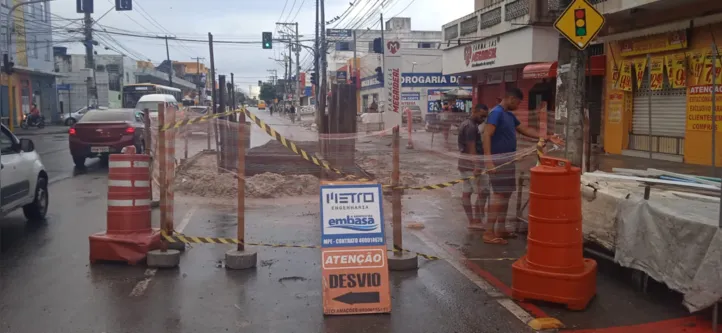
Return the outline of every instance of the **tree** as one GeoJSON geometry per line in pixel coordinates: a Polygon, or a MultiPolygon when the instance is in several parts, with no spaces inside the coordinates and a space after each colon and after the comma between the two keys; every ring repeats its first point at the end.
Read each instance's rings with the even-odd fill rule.
{"type": "Polygon", "coordinates": [[[265,83],[262,84],[260,92],[259,97],[260,100],[271,101],[275,98],[276,98],[276,92],[274,88],[271,84],[265,83]]]}

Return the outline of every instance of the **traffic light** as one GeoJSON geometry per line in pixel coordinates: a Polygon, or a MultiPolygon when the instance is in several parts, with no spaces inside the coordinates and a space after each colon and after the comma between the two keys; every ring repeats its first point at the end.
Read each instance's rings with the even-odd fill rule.
{"type": "Polygon", "coordinates": [[[378,82],[383,84],[384,80],[383,71],[381,67],[377,67],[375,70],[377,74],[377,78],[378,82]]]}
{"type": "Polygon", "coordinates": [[[586,14],[585,9],[576,9],[574,10],[575,22],[575,33],[577,37],[582,37],[587,35],[587,29],[586,14]]]}
{"type": "Polygon", "coordinates": [[[262,48],[265,49],[272,49],[272,32],[263,32],[262,35],[262,48]]]}
{"type": "Polygon", "coordinates": [[[373,41],[373,52],[375,53],[379,53],[383,54],[384,53],[383,42],[382,38],[375,38],[373,41]]]}
{"type": "Polygon", "coordinates": [[[3,72],[9,75],[10,74],[12,74],[14,65],[14,62],[9,61],[9,57],[8,53],[3,55],[2,64],[3,69],[2,67],[3,72]]]}
{"type": "Polygon", "coordinates": [[[310,73],[311,77],[311,84],[313,85],[317,85],[317,74],[315,72],[311,72],[313,73],[310,73]]]}

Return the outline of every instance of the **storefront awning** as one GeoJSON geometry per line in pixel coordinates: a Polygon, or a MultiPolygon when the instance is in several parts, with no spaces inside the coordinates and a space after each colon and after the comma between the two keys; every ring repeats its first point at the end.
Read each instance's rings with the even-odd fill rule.
{"type": "MultiPolygon", "coordinates": [[[[557,76],[558,66],[558,62],[549,62],[547,63],[543,63],[531,64],[524,67],[523,72],[523,79],[534,79],[553,78],[557,76]]],[[[606,58],[604,55],[599,55],[589,57],[589,62],[587,66],[587,76],[602,76],[605,74],[606,58]]]]}

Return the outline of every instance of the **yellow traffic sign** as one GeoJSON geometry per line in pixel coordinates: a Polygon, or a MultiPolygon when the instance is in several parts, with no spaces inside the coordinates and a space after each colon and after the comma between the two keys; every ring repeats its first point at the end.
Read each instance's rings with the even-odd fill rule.
{"type": "Polygon", "coordinates": [[[565,10],[557,19],[554,25],[556,29],[580,50],[584,50],[600,31],[603,26],[605,21],[604,16],[585,0],[573,0],[569,6],[565,10]]]}

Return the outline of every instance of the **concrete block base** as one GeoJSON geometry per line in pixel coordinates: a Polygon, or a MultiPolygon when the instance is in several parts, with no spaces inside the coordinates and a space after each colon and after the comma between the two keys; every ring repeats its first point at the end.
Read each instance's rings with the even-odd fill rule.
{"type": "Polygon", "coordinates": [[[393,253],[388,256],[388,264],[389,270],[394,271],[401,271],[414,270],[418,269],[418,259],[415,254],[405,253],[393,253]]]}
{"type": "Polygon", "coordinates": [[[178,266],[180,261],[180,251],[171,249],[168,249],[165,253],[160,250],[153,250],[148,252],[147,257],[147,264],[149,267],[160,268],[174,268],[178,266]]]}
{"type": "Polygon", "coordinates": [[[256,267],[257,259],[257,252],[249,250],[239,251],[234,249],[226,252],[225,257],[225,263],[227,268],[237,270],[248,269],[256,267]]]}
{"type": "Polygon", "coordinates": [[[169,241],[168,245],[168,249],[178,250],[179,251],[184,252],[186,249],[186,244],[182,242],[176,242],[170,243],[169,241]]]}

